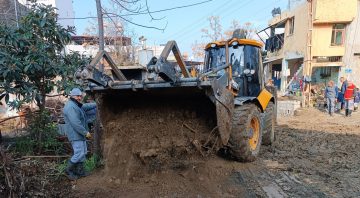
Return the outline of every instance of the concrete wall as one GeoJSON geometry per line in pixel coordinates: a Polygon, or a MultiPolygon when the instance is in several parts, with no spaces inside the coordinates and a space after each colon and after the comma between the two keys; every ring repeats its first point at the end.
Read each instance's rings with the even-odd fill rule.
{"type": "Polygon", "coordinates": [[[285,31],[284,42],[284,46],[278,51],[272,53],[268,51],[268,57],[287,58],[289,53],[295,53],[299,56],[304,57],[306,53],[306,49],[308,24],[308,15],[303,13],[307,13],[307,4],[303,3],[296,8],[290,12],[285,12],[280,15],[275,17],[269,21],[269,27],[280,22],[286,19],[285,31]],[[295,18],[294,27],[294,33],[290,35],[289,33],[290,23],[289,19],[293,17],[295,18]]]}
{"type": "MultiPolygon", "coordinates": [[[[75,15],[72,3],[73,0],[37,0],[37,3],[41,3],[47,5],[52,5],[52,6],[57,8],[59,10],[56,10],[57,13],[59,18],[74,18],[75,15]]],[[[60,24],[64,27],[71,26],[75,26],[74,19],[59,19],[58,22],[60,24]]],[[[27,6],[27,7],[31,7],[31,3],[27,0],[19,0],[20,3],[27,6]]]]}
{"type": "Polygon", "coordinates": [[[314,24],[313,29],[313,36],[312,51],[312,55],[315,56],[343,56],[345,52],[345,47],[343,46],[331,46],[332,29],[333,25],[334,24],[314,24]]]}
{"type": "Polygon", "coordinates": [[[357,10],[357,15],[356,17],[351,24],[347,27],[346,32],[346,39],[345,44],[346,48],[345,53],[343,60],[345,67],[341,70],[340,74],[341,76],[345,76],[347,77],[355,83],[357,87],[360,87],[360,55],[353,55],[356,53],[360,53],[360,1],[358,1],[357,10]],[[350,73],[345,73],[345,69],[349,68],[353,71],[350,73]]]}
{"type": "MultiPolygon", "coordinates": [[[[58,10],[59,18],[74,18],[74,16],[75,16],[73,7],[72,0],[56,0],[55,5],[56,3],[56,7],[60,10],[58,10]]],[[[58,21],[61,25],[65,27],[70,26],[75,26],[74,19],[60,19],[62,20],[58,20],[58,21]]]]}
{"type": "MultiPolygon", "coordinates": [[[[282,67],[281,79],[281,83],[280,88],[283,92],[286,89],[288,81],[293,77],[291,76],[287,76],[285,71],[290,70],[290,75],[295,73],[298,68],[292,67],[291,61],[296,59],[300,59],[304,60],[306,55],[307,43],[307,31],[309,26],[308,23],[309,16],[307,14],[307,3],[301,4],[293,10],[285,12],[269,21],[269,26],[277,25],[276,24],[285,20],[285,30],[284,43],[283,47],[279,50],[272,53],[268,51],[267,56],[271,59],[278,60],[280,59],[282,67]],[[290,24],[290,19],[294,16],[294,30],[293,34],[289,34],[290,24]]],[[[274,63],[270,63],[271,66],[274,63]]]]}
{"type": "Polygon", "coordinates": [[[314,23],[326,23],[331,22],[329,23],[338,22],[349,22],[353,20],[357,12],[357,0],[314,0],[314,23]]]}
{"type": "Polygon", "coordinates": [[[289,32],[290,25],[290,21],[288,20],[285,27],[285,34],[283,50],[285,56],[284,57],[286,58],[288,53],[290,52],[294,52],[298,54],[298,55],[305,56],[306,52],[307,35],[308,23],[308,15],[303,13],[307,13],[307,4],[301,4],[300,6],[293,10],[292,14],[289,15],[290,19],[292,17],[294,17],[295,21],[294,26],[294,33],[290,35],[289,32]]]}

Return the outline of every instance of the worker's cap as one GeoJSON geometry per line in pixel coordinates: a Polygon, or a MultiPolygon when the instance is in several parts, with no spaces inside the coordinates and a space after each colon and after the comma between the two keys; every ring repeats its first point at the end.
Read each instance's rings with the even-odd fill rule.
{"type": "Polygon", "coordinates": [[[70,92],[70,96],[81,96],[82,94],[81,90],[78,88],[73,88],[70,92]]]}

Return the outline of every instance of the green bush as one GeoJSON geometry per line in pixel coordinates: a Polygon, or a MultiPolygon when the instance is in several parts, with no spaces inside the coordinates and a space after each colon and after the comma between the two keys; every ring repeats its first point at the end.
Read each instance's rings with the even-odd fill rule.
{"type": "Polygon", "coordinates": [[[102,165],[102,162],[99,156],[97,155],[92,155],[90,158],[86,159],[85,164],[85,169],[86,171],[91,172],[102,165]]]}
{"type": "MultiPolygon", "coordinates": [[[[87,158],[84,164],[85,166],[85,170],[88,172],[92,172],[97,168],[102,166],[102,162],[101,158],[97,155],[92,155],[91,157],[87,158]]],[[[61,163],[57,164],[56,169],[58,177],[59,176],[65,173],[65,170],[67,166],[68,162],[69,159],[65,160],[64,159],[61,163]]]]}
{"type": "Polygon", "coordinates": [[[18,138],[15,145],[15,150],[21,154],[53,154],[57,155],[62,153],[63,143],[57,140],[58,133],[58,129],[55,123],[52,122],[50,114],[47,110],[42,113],[36,114],[29,116],[30,117],[28,129],[29,134],[27,136],[18,138]]]}

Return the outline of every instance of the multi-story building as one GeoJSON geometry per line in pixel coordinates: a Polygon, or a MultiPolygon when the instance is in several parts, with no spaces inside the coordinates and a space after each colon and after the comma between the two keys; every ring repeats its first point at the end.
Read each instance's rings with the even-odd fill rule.
{"type": "MultiPolygon", "coordinates": [[[[57,12],[59,20],[57,21],[64,27],[71,26],[75,26],[74,19],[74,17],[73,0],[37,0],[37,3],[41,4],[50,5],[57,8],[56,12],[57,12]]],[[[31,7],[32,3],[28,0],[18,0],[20,3],[28,7],[31,7]]]]}
{"type": "Polygon", "coordinates": [[[331,80],[337,82],[341,76],[347,77],[358,85],[360,85],[360,46],[360,19],[360,0],[307,0],[302,4],[293,9],[277,15],[269,21],[269,27],[263,30],[269,37],[266,41],[265,48],[267,52],[264,63],[269,65],[271,77],[280,90],[283,91],[294,89],[299,89],[302,80],[311,81],[311,85],[324,84],[331,80]]]}

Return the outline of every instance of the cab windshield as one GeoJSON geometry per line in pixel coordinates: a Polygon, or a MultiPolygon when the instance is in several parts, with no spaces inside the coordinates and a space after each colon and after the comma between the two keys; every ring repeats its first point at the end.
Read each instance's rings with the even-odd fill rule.
{"type": "MultiPolygon", "coordinates": [[[[253,46],[247,45],[240,45],[236,46],[229,46],[229,62],[232,66],[232,72],[233,76],[239,76],[243,74],[245,69],[249,69],[251,71],[256,73],[253,74],[257,75],[257,73],[259,62],[259,48],[253,46]]],[[[205,72],[226,64],[226,56],[225,47],[218,47],[214,48],[211,48],[205,51],[205,59],[204,63],[205,67],[205,72]]]]}
{"type": "Polygon", "coordinates": [[[226,60],[225,47],[220,48],[218,47],[214,48],[211,48],[205,51],[205,59],[204,63],[205,67],[205,71],[203,72],[206,72],[218,67],[224,64],[226,64],[226,60]]]}
{"type": "MultiPolygon", "coordinates": [[[[238,96],[257,96],[260,91],[261,80],[259,75],[260,63],[260,48],[254,46],[248,45],[237,45],[235,46],[229,46],[229,55],[228,60],[232,67],[233,84],[238,88],[238,96]]],[[[226,53],[225,47],[219,48],[217,47],[206,50],[205,59],[205,72],[226,64],[226,53]]],[[[224,74],[226,70],[222,70],[218,72],[213,76],[220,76],[224,74]]]]}

